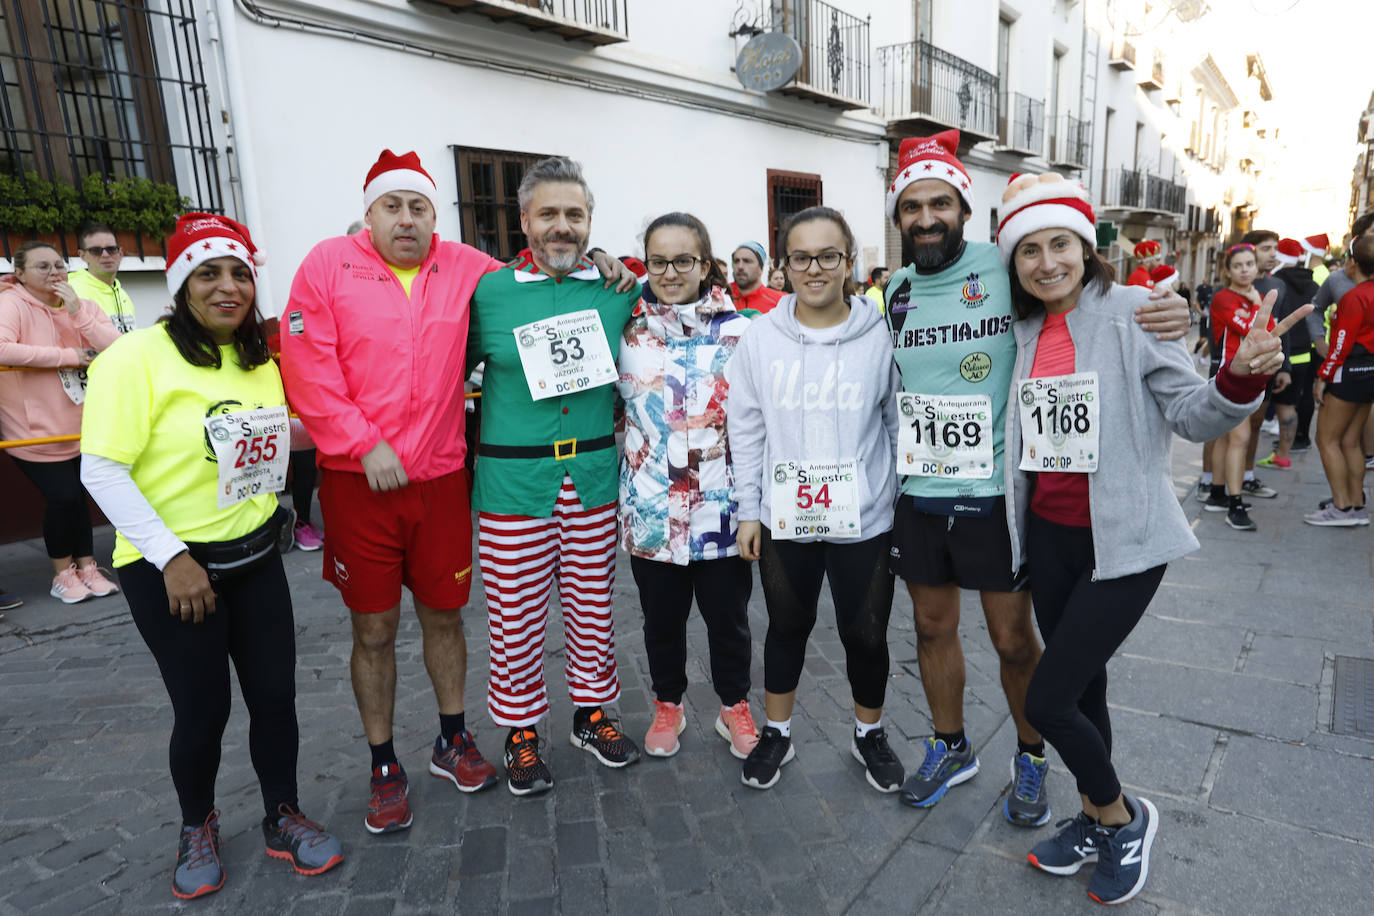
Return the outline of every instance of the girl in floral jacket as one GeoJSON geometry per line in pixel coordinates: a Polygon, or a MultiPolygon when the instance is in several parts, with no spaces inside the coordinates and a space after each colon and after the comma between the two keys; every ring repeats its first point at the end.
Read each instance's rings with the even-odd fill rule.
{"type": "Polygon", "coordinates": [[[644,636],[654,695],[655,714],[643,744],[648,755],[666,757],[677,753],[685,723],[682,700],[686,687],[686,627],[694,595],[707,628],[712,682],[722,704],[713,726],[737,758],[744,759],[758,741],[747,698],[751,649],[746,610],[753,578],[735,543],[737,507],[725,422],[728,389],[724,370],[750,320],[736,311],[726,290],[726,280],[715,264],[706,227],[693,215],[674,211],[651,222],[644,236],[649,289],[642,312],[625,327],[619,355],[619,391],[626,404],[624,455],[620,477],[621,543],[629,553],[644,615],[644,636]]]}

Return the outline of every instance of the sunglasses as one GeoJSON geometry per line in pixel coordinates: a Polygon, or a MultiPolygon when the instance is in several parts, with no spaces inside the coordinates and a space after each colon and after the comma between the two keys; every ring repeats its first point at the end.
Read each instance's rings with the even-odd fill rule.
{"type": "Polygon", "coordinates": [[[112,255],[122,251],[121,246],[117,245],[112,246],[92,247],[85,249],[86,252],[97,256],[112,255]]]}

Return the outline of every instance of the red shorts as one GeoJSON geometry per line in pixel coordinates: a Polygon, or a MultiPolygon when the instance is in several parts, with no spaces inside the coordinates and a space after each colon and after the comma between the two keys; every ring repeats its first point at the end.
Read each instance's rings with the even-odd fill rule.
{"type": "Polygon", "coordinates": [[[472,534],[468,473],[462,469],[432,480],[412,484],[395,491],[372,492],[364,474],[321,468],[319,502],[326,530],[322,552],[323,578],[338,587],[345,604],[356,613],[380,613],[400,604],[402,584],[411,590],[416,600],[433,609],[459,609],[468,602],[472,576],[472,534]]]}

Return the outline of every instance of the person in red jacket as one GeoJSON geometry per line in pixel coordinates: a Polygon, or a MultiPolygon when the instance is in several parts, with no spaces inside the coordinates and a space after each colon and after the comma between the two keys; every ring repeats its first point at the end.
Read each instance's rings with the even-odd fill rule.
{"type": "Polygon", "coordinates": [[[1127,285],[1141,286],[1150,289],[1154,289],[1154,281],[1151,277],[1151,272],[1162,264],[1162,251],[1160,243],[1154,240],[1145,240],[1135,245],[1133,254],[1140,262],[1127,280],[1127,285]]]}
{"type": "Polygon", "coordinates": [[[1314,399],[1320,407],[1317,424],[1317,443],[1333,500],[1317,512],[1303,516],[1306,523],[1319,526],[1355,527],[1369,525],[1362,487],[1366,464],[1360,436],[1374,400],[1374,237],[1365,234],[1352,245],[1351,253],[1357,285],[1340,299],[1332,328],[1329,350],[1318,371],[1318,379],[1314,384],[1314,399]]]}
{"type": "Polygon", "coordinates": [[[761,314],[769,312],[785,294],[764,284],[765,276],[765,266],[768,262],[762,244],[750,240],[738,246],[732,254],[734,281],[730,285],[730,294],[737,310],[751,309],[761,314]]]}

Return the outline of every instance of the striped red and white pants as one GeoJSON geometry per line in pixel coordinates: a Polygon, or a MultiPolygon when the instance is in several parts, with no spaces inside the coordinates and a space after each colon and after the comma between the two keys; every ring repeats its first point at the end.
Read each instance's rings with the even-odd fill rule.
{"type": "Polygon", "coordinates": [[[616,546],[616,503],[585,510],[569,477],[565,477],[551,518],[478,513],[479,557],[489,614],[490,660],[488,707],[493,722],[504,727],[532,726],[549,711],[543,660],[551,587],[557,577],[566,638],[565,672],[570,698],[576,706],[596,706],[619,699],[611,597],[615,574],[616,546]]]}

